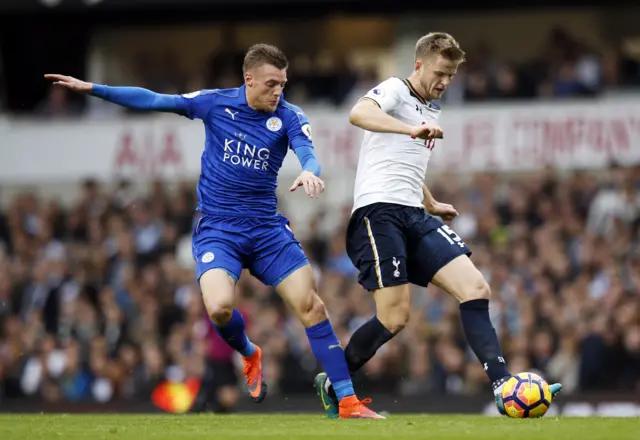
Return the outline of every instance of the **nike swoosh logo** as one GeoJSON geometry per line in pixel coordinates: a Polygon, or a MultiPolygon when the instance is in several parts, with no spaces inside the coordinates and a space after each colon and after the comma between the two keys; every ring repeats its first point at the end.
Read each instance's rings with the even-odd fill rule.
{"type": "Polygon", "coordinates": [[[341,348],[340,344],[335,344],[337,345],[331,345],[327,348],[332,349],[337,348],[341,348]]]}
{"type": "Polygon", "coordinates": [[[262,381],[262,377],[259,377],[257,381],[256,379],[253,384],[246,383],[249,391],[253,397],[257,397],[257,395],[255,395],[256,391],[259,391],[261,387],[262,381]]]}
{"type": "Polygon", "coordinates": [[[325,411],[329,409],[330,408],[330,404],[327,404],[325,400],[325,393],[323,392],[320,393],[321,397],[321,398],[325,411]]]}

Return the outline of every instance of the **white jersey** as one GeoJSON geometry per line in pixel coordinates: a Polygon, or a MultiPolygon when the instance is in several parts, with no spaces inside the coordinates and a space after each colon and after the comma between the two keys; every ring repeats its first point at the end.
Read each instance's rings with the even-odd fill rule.
{"type": "MultiPolygon", "coordinates": [[[[413,139],[406,135],[365,131],[360,153],[355,184],[353,211],[361,207],[380,202],[399,204],[409,206],[421,207],[423,202],[423,187],[428,163],[436,140],[413,139]]],[[[409,81],[391,77],[368,92],[364,98],[373,100],[386,113],[410,125],[418,125],[428,123],[437,123],[440,113],[439,107],[434,103],[426,101],[414,90],[409,81]]]]}

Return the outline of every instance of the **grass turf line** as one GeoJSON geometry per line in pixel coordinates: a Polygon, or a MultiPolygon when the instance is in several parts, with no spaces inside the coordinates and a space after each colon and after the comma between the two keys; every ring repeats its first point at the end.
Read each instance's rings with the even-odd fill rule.
{"type": "Polygon", "coordinates": [[[472,439],[477,440],[550,440],[560,438],[579,438],[583,440],[637,440],[640,429],[640,418],[585,418],[553,417],[524,420],[464,415],[392,415],[388,420],[330,420],[321,415],[188,415],[184,416],[164,415],[17,415],[5,414],[0,416],[0,439],[5,440],[129,440],[254,439],[258,438],[296,440],[360,438],[371,440],[381,439],[414,440],[422,438],[444,440],[472,439]]]}

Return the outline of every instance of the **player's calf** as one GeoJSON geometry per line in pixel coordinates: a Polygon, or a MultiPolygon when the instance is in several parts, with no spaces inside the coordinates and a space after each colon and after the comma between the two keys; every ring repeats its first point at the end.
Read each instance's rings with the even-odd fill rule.
{"type": "Polygon", "coordinates": [[[378,349],[390,340],[397,334],[404,329],[410,318],[410,291],[407,284],[383,288],[375,291],[374,296],[376,304],[376,316],[364,324],[354,332],[345,350],[349,371],[353,373],[359,370],[374,356],[378,349]]]}
{"type": "MultiPolygon", "coordinates": [[[[364,324],[354,332],[345,350],[345,354],[349,370],[352,374],[359,370],[374,356],[378,349],[388,342],[406,326],[410,317],[410,291],[407,284],[403,284],[376,290],[373,294],[376,304],[377,315],[364,324]]],[[[330,418],[338,417],[337,402],[331,381],[319,374],[316,378],[316,388],[322,400],[325,410],[330,418]]]]}
{"type": "Polygon", "coordinates": [[[482,364],[493,385],[494,392],[499,392],[503,383],[511,376],[506,366],[506,362],[502,353],[497,335],[490,319],[489,308],[490,288],[479,271],[465,254],[456,258],[439,270],[433,278],[432,282],[460,300],[460,310],[463,327],[468,343],[482,364]]]}
{"type": "Polygon", "coordinates": [[[339,341],[327,316],[325,307],[316,292],[313,272],[308,264],[291,274],[275,288],[279,294],[294,311],[306,327],[306,332],[312,352],[325,370],[333,385],[333,389],[340,404],[340,418],[355,416],[361,412],[375,414],[360,403],[356,397],[343,350],[339,341]]]}
{"type": "Polygon", "coordinates": [[[235,285],[235,281],[228,273],[221,269],[211,269],[203,274],[200,279],[200,283],[204,304],[218,334],[227,344],[243,356],[244,367],[243,372],[246,378],[249,393],[254,402],[261,402],[266,396],[267,387],[263,377],[262,364],[262,354],[259,348],[251,342],[246,334],[244,320],[240,312],[233,308],[233,296],[235,285]]]}
{"type": "Polygon", "coordinates": [[[354,395],[349,372],[344,357],[344,353],[326,313],[324,305],[316,293],[314,278],[310,266],[305,266],[291,274],[277,286],[276,290],[298,317],[305,326],[311,349],[315,356],[323,366],[328,375],[336,386],[334,387],[338,398],[345,397],[341,394],[354,395]],[[338,381],[344,385],[344,390],[339,390],[338,381]]]}
{"type": "Polygon", "coordinates": [[[207,312],[211,319],[219,336],[230,346],[240,353],[243,357],[247,358],[254,354],[255,350],[255,346],[249,341],[245,331],[245,323],[241,313],[233,308],[234,297],[235,281],[228,273],[221,269],[211,269],[203,274],[200,279],[200,283],[203,299],[207,312]]]}

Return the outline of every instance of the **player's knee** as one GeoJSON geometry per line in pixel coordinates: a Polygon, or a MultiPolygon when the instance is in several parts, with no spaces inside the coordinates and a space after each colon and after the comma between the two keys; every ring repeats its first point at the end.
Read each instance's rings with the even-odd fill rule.
{"type": "Polygon", "coordinates": [[[213,323],[219,326],[221,325],[225,325],[230,321],[233,314],[233,301],[232,297],[226,298],[226,296],[213,294],[210,292],[203,292],[203,301],[208,314],[213,323]]]}
{"type": "Polygon", "coordinates": [[[209,292],[203,291],[202,295],[204,304],[208,314],[213,323],[219,326],[221,325],[225,325],[230,321],[233,314],[233,296],[219,295],[209,292]]]}
{"type": "Polygon", "coordinates": [[[491,297],[491,292],[490,285],[481,277],[469,285],[464,291],[462,301],[468,301],[480,299],[484,299],[489,300],[491,297]]]}
{"type": "Polygon", "coordinates": [[[408,311],[400,311],[402,312],[397,312],[391,315],[391,319],[387,323],[383,323],[388,330],[393,334],[396,334],[402,331],[406,326],[409,320],[410,315],[408,311]]]}
{"type": "Polygon", "coordinates": [[[378,319],[384,326],[388,330],[393,334],[397,334],[405,328],[410,318],[410,307],[408,306],[400,305],[386,310],[378,310],[378,319]]]}
{"type": "Polygon", "coordinates": [[[231,318],[233,313],[234,297],[234,290],[235,282],[233,278],[225,272],[219,269],[216,269],[205,272],[200,279],[200,285],[202,293],[202,299],[208,314],[213,322],[217,325],[224,325],[228,323],[231,318]]]}
{"type": "Polygon", "coordinates": [[[215,304],[208,307],[208,312],[211,319],[217,326],[225,325],[231,320],[233,313],[233,305],[219,304],[215,304]]]}
{"type": "Polygon", "coordinates": [[[410,291],[407,284],[383,289],[374,292],[378,320],[382,323],[387,330],[394,334],[398,333],[404,329],[410,319],[411,301],[410,291]]]}
{"type": "Polygon", "coordinates": [[[306,327],[312,326],[321,322],[327,319],[327,315],[325,305],[314,290],[312,289],[301,304],[298,310],[298,314],[303,324],[306,327]]]}

